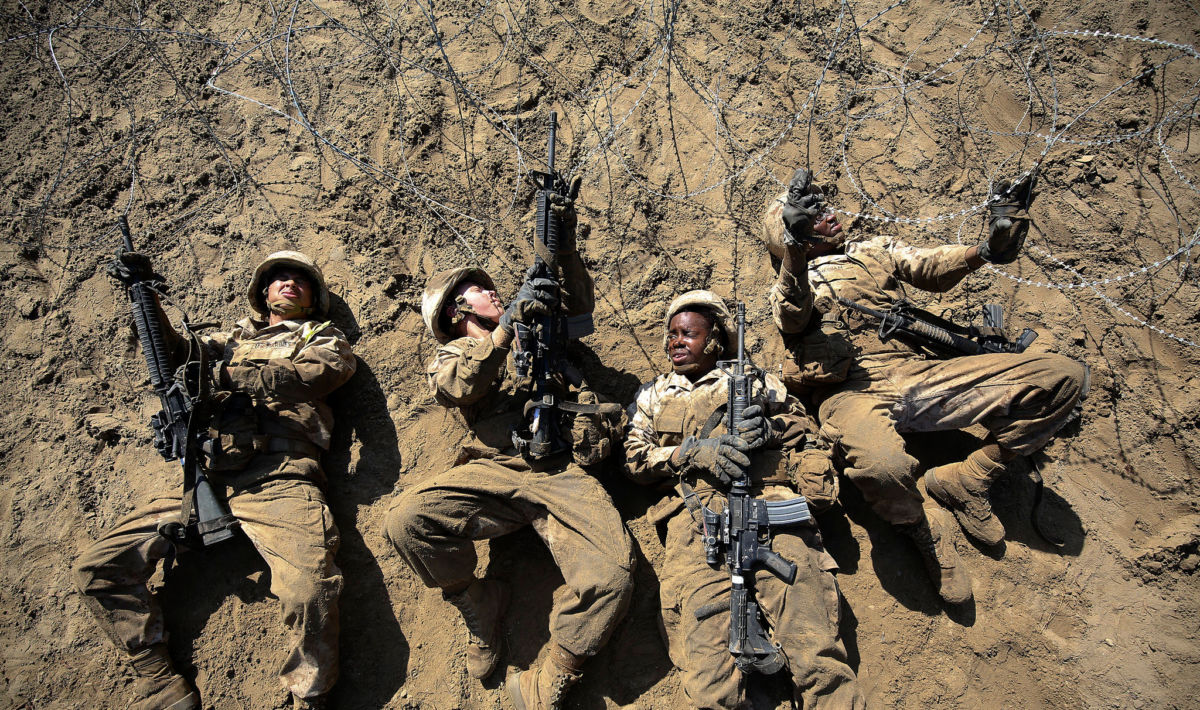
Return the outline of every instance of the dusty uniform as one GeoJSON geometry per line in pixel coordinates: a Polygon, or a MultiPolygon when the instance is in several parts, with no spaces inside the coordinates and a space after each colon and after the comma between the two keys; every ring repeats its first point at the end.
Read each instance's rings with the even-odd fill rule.
{"type": "MultiPolygon", "coordinates": [[[[838,634],[840,611],[835,561],[824,551],[818,527],[812,522],[773,530],[773,549],[799,568],[794,584],[787,585],[765,570],[756,571],[757,598],[775,640],[787,655],[798,701],[805,707],[854,708],[865,706],[838,634]]],[[[683,686],[691,704],[699,708],[736,708],[744,695],[744,680],[728,650],[729,614],[724,612],[697,621],[695,610],[730,597],[730,577],[724,565],[714,568],[707,565],[699,526],[700,513],[675,496],[651,511],[656,522],[667,521],[666,557],[661,576],[661,603],[671,659],[683,673],[683,686]]],[[[630,427],[625,446],[627,476],[642,484],[676,483],[678,476],[669,459],[686,436],[701,438],[727,433],[723,423],[712,423],[712,414],[728,402],[728,376],[715,368],[694,383],[678,373],[665,374],[642,386],[629,410],[630,427]]],[[[796,498],[798,481],[815,502],[834,498],[832,473],[826,451],[803,450],[815,433],[797,400],[787,394],[780,380],[768,375],[765,392],[755,392],[755,403],[762,396],[776,442],[751,454],[750,493],[773,501],[796,498]]],[[[716,512],[725,508],[724,486],[714,477],[703,475],[690,481],[700,502],[716,512]]]]}
{"type": "MultiPolygon", "coordinates": [[[[271,592],[279,598],[283,620],[289,631],[289,652],[280,673],[283,685],[297,697],[311,697],[328,692],[337,679],[338,600],[343,580],[334,559],[339,537],[321,488],[325,480],[317,456],[329,447],[333,417],[323,398],[350,378],[357,364],[346,339],[334,326],[313,321],[288,320],[273,326],[246,318],[231,331],[204,338],[212,356],[226,362],[232,387],[249,398],[230,398],[215,421],[218,438],[228,449],[209,476],[219,496],[224,497],[242,529],[271,569],[271,592]]],[[[146,585],[158,562],[172,552],[172,544],[157,532],[160,523],[179,520],[180,495],[169,493],[132,512],[81,556],[76,569],[77,583],[102,626],[118,646],[132,654],[165,640],[162,611],[146,585]]]]}
{"type": "MultiPolygon", "coordinates": [[[[525,460],[514,450],[510,430],[520,422],[527,393],[517,384],[508,346],[499,346],[490,338],[460,337],[441,346],[426,367],[426,379],[438,403],[458,411],[471,432],[458,457],[461,464],[409,488],[395,502],[386,517],[386,536],[427,587],[450,588],[473,579],[477,560],[473,541],[494,538],[531,524],[550,550],[566,584],[555,593],[549,621],[552,638],[576,656],[592,656],[601,648],[625,611],[631,592],[632,543],[605,489],[565,454],[535,464],[525,460]]],[[[568,316],[592,311],[592,284],[577,254],[560,255],[564,283],[586,285],[575,295],[563,294],[568,316]]]]}
{"type": "MultiPolygon", "coordinates": [[[[891,237],[877,237],[867,241],[846,243],[844,252],[810,259],[807,290],[784,272],[769,294],[775,320],[803,373],[817,373],[814,392],[824,432],[838,445],[846,461],[845,474],[853,481],[878,515],[896,525],[921,520],[922,499],[914,483],[919,461],[906,453],[900,432],[941,431],[982,424],[1003,448],[1025,456],[1039,449],[1065,423],[1082,393],[1086,373],[1081,363],[1053,353],[989,354],[928,361],[898,339],[881,342],[877,334],[878,322],[842,307],[837,296],[884,312],[904,296],[903,282],[926,291],[943,292],[958,284],[971,270],[965,261],[969,247],[955,245],[926,248],[909,247],[891,237]],[[846,374],[843,382],[821,382],[821,371],[836,370],[841,366],[846,374]]],[[[768,211],[764,228],[782,230],[778,200],[768,211]]]]}

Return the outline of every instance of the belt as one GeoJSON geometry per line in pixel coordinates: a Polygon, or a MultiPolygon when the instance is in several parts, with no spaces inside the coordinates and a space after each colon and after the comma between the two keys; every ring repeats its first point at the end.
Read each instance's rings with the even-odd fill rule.
{"type": "Polygon", "coordinates": [[[254,451],[261,453],[286,453],[314,459],[318,459],[322,451],[320,447],[308,441],[288,438],[269,436],[254,436],[254,451]]]}

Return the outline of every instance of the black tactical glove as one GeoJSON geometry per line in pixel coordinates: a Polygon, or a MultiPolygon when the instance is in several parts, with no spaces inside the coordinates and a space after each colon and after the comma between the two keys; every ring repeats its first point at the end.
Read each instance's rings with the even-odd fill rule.
{"type": "Polygon", "coordinates": [[[136,281],[154,281],[161,282],[165,280],[153,271],[149,257],[142,253],[126,250],[122,247],[118,247],[115,257],[106,270],[111,277],[127,286],[136,281]]]}
{"type": "Polygon", "coordinates": [[[1000,200],[989,205],[989,237],[978,246],[978,253],[981,258],[990,263],[1007,264],[1015,261],[1028,233],[1030,219],[1027,210],[1035,195],[1031,189],[1031,177],[1027,177],[1022,182],[1010,188],[1007,180],[998,183],[992,195],[1000,200]]]}
{"type": "Polygon", "coordinates": [[[746,441],[739,436],[727,434],[714,438],[698,439],[694,437],[688,437],[680,444],[676,453],[676,469],[684,473],[714,473],[726,485],[745,477],[750,460],[746,453],[751,449],[746,441]]]}
{"type": "Polygon", "coordinates": [[[792,245],[804,246],[814,238],[813,227],[824,212],[823,194],[812,189],[810,173],[806,169],[800,168],[795,171],[789,184],[787,197],[781,215],[785,228],[785,241],[792,245]]]}
{"type": "Polygon", "coordinates": [[[509,305],[499,319],[499,326],[510,332],[513,330],[513,323],[530,324],[535,317],[549,315],[557,299],[557,284],[546,276],[546,268],[544,262],[539,262],[526,271],[526,278],[516,297],[509,305]]]}
{"type": "Polygon", "coordinates": [[[576,176],[572,181],[566,196],[551,192],[548,199],[551,211],[559,218],[561,227],[558,237],[557,252],[572,252],[576,250],[577,213],[574,205],[574,201],[578,194],[582,180],[582,176],[576,176]]]}
{"type": "Polygon", "coordinates": [[[743,420],[738,427],[739,436],[746,442],[750,450],[756,450],[768,444],[771,440],[773,432],[770,426],[770,421],[764,416],[763,409],[759,404],[747,406],[743,411],[743,420]]]}

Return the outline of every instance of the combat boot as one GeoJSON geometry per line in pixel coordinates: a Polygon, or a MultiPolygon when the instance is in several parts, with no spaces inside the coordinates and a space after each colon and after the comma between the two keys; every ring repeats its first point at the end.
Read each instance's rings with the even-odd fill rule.
{"type": "Polygon", "coordinates": [[[130,662],[137,677],[134,686],[141,698],[131,706],[132,710],[197,710],[200,706],[199,695],[183,677],[176,673],[172,666],[165,644],[155,644],[130,656],[130,662]]]}
{"type": "Polygon", "coordinates": [[[566,691],[582,677],[581,671],[585,658],[572,653],[552,642],[552,651],[537,669],[530,669],[509,674],[506,680],[506,687],[517,710],[559,710],[566,691]]]}
{"type": "Polygon", "coordinates": [[[509,589],[503,582],[491,580],[476,580],[464,590],[452,595],[443,594],[444,599],[457,608],[463,617],[470,636],[467,651],[467,670],[472,677],[482,680],[490,676],[498,663],[501,638],[501,620],[509,599],[509,589]]]}
{"type": "Polygon", "coordinates": [[[924,477],[927,491],[930,495],[954,514],[964,531],[972,537],[987,545],[996,545],[1004,539],[1005,531],[1002,523],[994,514],[987,494],[990,486],[1007,468],[1004,464],[993,461],[981,450],[977,450],[961,462],[944,465],[928,470],[924,477]]]}
{"type": "Polygon", "coordinates": [[[957,604],[965,602],[972,597],[971,580],[953,544],[953,527],[948,513],[938,508],[924,508],[926,517],[917,522],[896,526],[898,530],[912,539],[921,555],[931,579],[937,585],[940,596],[948,603],[957,604]]]}

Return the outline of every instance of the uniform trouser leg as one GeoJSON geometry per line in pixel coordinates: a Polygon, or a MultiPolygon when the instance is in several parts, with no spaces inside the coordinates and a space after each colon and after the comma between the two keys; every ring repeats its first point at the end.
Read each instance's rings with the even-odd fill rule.
{"type": "Polygon", "coordinates": [[[118,521],[114,527],[80,556],[75,567],[76,586],[84,596],[85,604],[96,617],[102,629],[118,647],[130,655],[150,646],[165,642],[166,637],[161,608],[147,586],[158,562],[172,553],[173,545],[157,533],[159,523],[178,520],[181,502],[180,497],[167,495],[154,499],[118,521]]]}
{"type": "Polygon", "coordinates": [[[841,598],[835,574],[836,565],[830,556],[821,549],[815,529],[798,526],[773,536],[773,550],[798,566],[796,582],[789,586],[765,570],[756,573],[756,584],[762,610],[773,630],[773,636],[786,653],[795,689],[795,701],[804,709],[857,710],[866,706],[843,644],[839,637],[841,598]]]}
{"type": "Polygon", "coordinates": [[[321,490],[309,480],[275,479],[230,498],[230,510],[241,522],[242,529],[268,565],[271,573],[271,592],[279,599],[281,615],[288,637],[288,653],[279,672],[281,684],[298,697],[312,697],[330,692],[338,677],[339,598],[344,581],[334,559],[339,543],[338,532],[321,490]]]}
{"type": "Polygon", "coordinates": [[[892,413],[894,400],[872,390],[839,392],[825,399],[819,407],[822,428],[834,441],[845,460],[844,474],[855,484],[876,515],[893,524],[905,524],[923,519],[923,499],[916,487],[915,475],[920,463],[905,451],[905,442],[897,430],[897,422],[892,413]]]}
{"type": "Polygon", "coordinates": [[[565,586],[555,592],[549,623],[553,640],[577,656],[592,656],[602,647],[626,609],[631,591],[632,543],[613,504],[598,482],[574,465],[556,474],[522,470],[487,459],[461,465],[403,492],[387,514],[385,535],[427,587],[454,587],[472,579],[477,560],[473,541],[494,538],[532,524],[549,548],[565,580],[565,586]]]}
{"type": "MultiPolygon", "coordinates": [[[[799,566],[795,583],[788,586],[763,569],[755,575],[758,599],[773,632],[788,658],[797,700],[802,700],[805,708],[861,708],[865,705],[839,636],[840,604],[832,559],[807,541],[805,534],[782,532],[773,538],[776,551],[799,566]]],[[[744,698],[744,679],[728,650],[729,614],[724,612],[698,620],[694,612],[713,603],[729,601],[730,575],[724,567],[714,569],[705,564],[703,545],[694,522],[685,511],[669,521],[661,592],[662,609],[671,660],[682,671],[682,685],[691,705],[698,708],[737,708],[744,698]]],[[[815,542],[816,536],[809,530],[807,539],[815,542]]]]}
{"type": "Polygon", "coordinates": [[[1064,424],[1083,393],[1085,368],[1069,358],[1052,354],[989,354],[938,361],[917,360],[872,373],[872,380],[829,396],[819,405],[823,429],[836,441],[846,460],[845,472],[877,514],[895,525],[920,520],[922,500],[914,481],[919,462],[905,452],[901,432],[924,432],[960,429],[977,423],[985,427],[1000,446],[1017,454],[1033,454],[1064,424]]]}
{"type": "Polygon", "coordinates": [[[985,426],[1000,446],[1017,454],[1028,455],[1042,447],[1067,420],[1082,394],[1085,380],[1085,369],[1080,363],[1057,354],[988,354],[938,361],[918,361],[898,366],[889,373],[897,388],[897,405],[894,411],[899,431],[912,432],[958,429],[975,424],[985,426]]]}
{"type": "MultiPolygon", "coordinates": [[[[318,487],[306,480],[281,479],[231,495],[229,507],[271,570],[271,591],[280,599],[283,619],[289,634],[289,653],[280,674],[284,687],[303,698],[328,692],[337,678],[337,601],[343,581],[333,559],[338,543],[337,530],[318,487]]],[[[178,519],[180,500],[176,495],[156,499],[127,516],[83,554],[76,565],[76,583],[101,626],[118,647],[131,654],[166,639],[161,609],[146,585],[159,561],[169,554],[173,545],[156,533],[159,522],[178,519]]]]}

